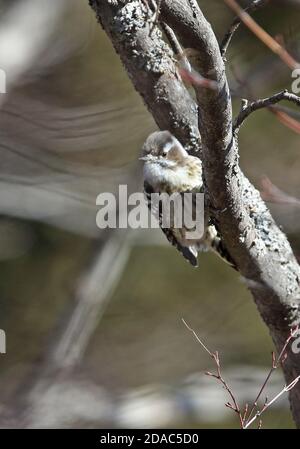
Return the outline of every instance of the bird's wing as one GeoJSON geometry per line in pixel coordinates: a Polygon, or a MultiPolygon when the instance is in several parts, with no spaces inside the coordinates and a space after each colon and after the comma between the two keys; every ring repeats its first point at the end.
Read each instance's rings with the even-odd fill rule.
{"type": "Polygon", "coordinates": [[[148,182],[144,182],[144,191],[147,201],[148,206],[151,211],[158,219],[160,227],[168,240],[183,256],[192,266],[196,267],[198,266],[197,257],[197,250],[194,246],[187,247],[182,245],[179,241],[181,234],[180,235],[181,230],[172,228],[166,228],[162,226],[162,217],[161,204],[160,202],[158,210],[153,211],[151,200],[151,194],[155,192],[152,187],[148,182]]]}

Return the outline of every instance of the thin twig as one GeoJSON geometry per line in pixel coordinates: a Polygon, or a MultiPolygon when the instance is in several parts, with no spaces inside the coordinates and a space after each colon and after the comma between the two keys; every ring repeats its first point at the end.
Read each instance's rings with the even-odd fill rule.
{"type": "Polygon", "coordinates": [[[276,104],[281,101],[286,100],[292,102],[298,106],[300,106],[300,97],[294,94],[290,93],[286,90],[284,90],[270,97],[264,99],[260,99],[247,104],[246,106],[244,105],[234,123],[233,128],[235,134],[237,135],[243,123],[250,114],[260,109],[265,108],[272,109],[272,106],[276,104]]]}
{"type": "Polygon", "coordinates": [[[166,36],[175,55],[178,56],[182,54],[183,52],[182,48],[174,32],[171,27],[164,22],[162,22],[161,25],[163,31],[166,36]]]}
{"type": "MultiPolygon", "coordinates": [[[[217,373],[206,372],[205,374],[218,380],[223,386],[228,393],[233,403],[228,402],[224,405],[233,411],[239,416],[240,426],[243,430],[247,428],[259,417],[275,402],[286,392],[290,391],[297,384],[300,379],[300,376],[294,379],[289,385],[284,387],[269,403],[267,397],[262,408],[263,409],[257,411],[253,417],[252,416],[257,405],[270,379],[273,372],[278,368],[279,364],[284,362],[288,345],[298,332],[298,327],[292,329],[281,350],[277,358],[274,352],[272,352],[272,365],[270,370],[252,405],[248,415],[249,405],[245,405],[243,414],[232,390],[222,376],[220,360],[218,351],[213,352],[208,349],[197,334],[186,322],[182,317],[182,321],[186,327],[193,335],[203,348],[216,363],[217,373]]],[[[259,429],[262,425],[261,419],[259,423],[259,429]]]]}
{"type": "MultiPolygon", "coordinates": [[[[300,121],[298,120],[300,117],[300,112],[293,109],[277,105],[273,105],[268,108],[269,112],[276,116],[277,119],[285,126],[292,130],[298,134],[300,134],[300,121]]],[[[232,67],[232,71],[234,75],[236,80],[241,87],[246,88],[248,92],[247,99],[242,99],[242,109],[243,111],[250,101],[254,101],[253,95],[251,93],[251,89],[248,83],[239,76],[237,72],[235,67],[232,67]]],[[[232,96],[237,96],[235,92],[232,91],[232,96]]]]}
{"type": "Polygon", "coordinates": [[[212,373],[210,372],[206,372],[206,376],[207,375],[216,379],[220,382],[228,393],[233,403],[227,402],[225,405],[226,407],[231,409],[238,415],[240,423],[240,427],[244,429],[244,423],[242,413],[237,401],[233,392],[223,377],[221,373],[221,366],[218,351],[213,352],[208,349],[194,330],[188,325],[184,319],[182,320],[187,329],[191,332],[202,347],[210,356],[214,360],[216,364],[217,370],[217,374],[212,373]]]}
{"type": "MultiPolygon", "coordinates": [[[[240,25],[242,22],[241,17],[237,16],[232,23],[230,27],[224,37],[220,45],[220,49],[222,57],[224,58],[228,48],[233,36],[238,29],[240,25]]],[[[254,0],[251,5],[244,9],[247,13],[255,11],[259,8],[266,5],[270,1],[268,0],[254,0]]]]}
{"type": "MultiPolygon", "coordinates": [[[[292,329],[289,336],[288,337],[285,342],[282,349],[276,359],[276,355],[273,351],[272,354],[272,365],[270,370],[266,378],[255,399],[250,409],[249,415],[246,418],[246,423],[248,423],[254,411],[257,406],[258,402],[270,379],[273,373],[278,367],[279,365],[283,360],[285,356],[287,347],[292,339],[296,335],[298,331],[298,326],[296,329],[292,329]]],[[[263,410],[266,409],[264,405],[263,410]]]]}
{"type": "Polygon", "coordinates": [[[189,331],[193,334],[196,339],[207,353],[212,357],[213,357],[213,355],[212,353],[205,345],[201,340],[197,334],[186,322],[182,317],[182,321],[183,323],[189,331]]]}
{"type": "Polygon", "coordinates": [[[164,32],[177,59],[179,64],[178,71],[182,79],[186,82],[190,84],[200,86],[206,88],[215,90],[217,87],[217,83],[214,81],[209,79],[202,76],[194,69],[192,67],[189,61],[188,56],[195,50],[189,49],[183,50],[178,40],[176,35],[170,26],[165,23],[166,22],[161,22],[161,27],[164,32]]]}
{"type": "Polygon", "coordinates": [[[186,54],[183,50],[178,40],[176,35],[171,27],[164,22],[161,22],[161,27],[164,33],[167,38],[172,49],[177,59],[181,64],[183,68],[189,72],[192,70],[190,63],[186,54]]]}
{"type": "Polygon", "coordinates": [[[245,424],[244,429],[246,429],[259,417],[275,402],[285,393],[288,392],[296,386],[300,379],[300,376],[298,376],[288,385],[283,388],[270,402],[266,402],[263,408],[255,414],[253,418],[245,424]]]}
{"type": "Polygon", "coordinates": [[[252,18],[246,11],[241,8],[235,0],[224,0],[227,5],[235,12],[240,19],[268,48],[280,57],[283,62],[289,67],[293,69],[300,67],[300,64],[289,54],[285,48],[281,45],[272,37],[259,25],[252,18]]]}
{"type": "Polygon", "coordinates": [[[152,5],[155,11],[152,18],[151,19],[152,25],[150,31],[150,35],[156,26],[158,25],[162,0],[152,0],[152,5]]]}

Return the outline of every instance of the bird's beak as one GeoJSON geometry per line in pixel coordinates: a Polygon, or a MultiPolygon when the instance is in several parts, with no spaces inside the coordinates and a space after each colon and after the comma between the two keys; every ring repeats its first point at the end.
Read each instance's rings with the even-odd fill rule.
{"type": "Polygon", "coordinates": [[[152,160],[154,158],[150,155],[147,155],[139,158],[140,161],[144,161],[144,162],[152,160]]]}

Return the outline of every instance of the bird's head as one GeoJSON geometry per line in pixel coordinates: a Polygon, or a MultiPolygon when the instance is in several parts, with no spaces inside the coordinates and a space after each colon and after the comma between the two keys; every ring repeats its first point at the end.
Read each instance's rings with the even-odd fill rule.
{"type": "Polygon", "coordinates": [[[151,163],[158,164],[164,167],[171,167],[181,163],[188,157],[188,154],[179,141],[168,131],[158,131],[151,134],[147,139],[143,147],[142,152],[142,156],[139,158],[146,163],[151,163]]]}

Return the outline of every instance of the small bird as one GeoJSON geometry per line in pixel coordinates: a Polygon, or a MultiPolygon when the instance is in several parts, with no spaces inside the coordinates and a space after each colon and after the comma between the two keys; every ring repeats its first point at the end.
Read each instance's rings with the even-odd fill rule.
{"type": "MultiPolygon", "coordinates": [[[[160,194],[165,193],[171,195],[174,193],[190,193],[194,194],[203,192],[202,164],[199,158],[189,155],[178,140],[168,131],[157,131],[150,135],[143,146],[141,159],[144,163],[143,171],[144,177],[144,190],[148,203],[149,209],[153,212],[151,194],[156,193],[160,194]]],[[[215,227],[209,223],[209,219],[208,214],[204,213],[204,232],[202,237],[197,240],[193,240],[187,239],[187,230],[185,227],[179,228],[174,227],[171,222],[170,227],[164,227],[161,209],[158,212],[159,223],[162,230],[171,244],[194,266],[198,266],[197,257],[199,251],[206,251],[210,249],[214,251],[233,266],[232,261],[225,248],[215,227]]],[[[197,204],[193,200],[193,207],[197,204]]]]}

